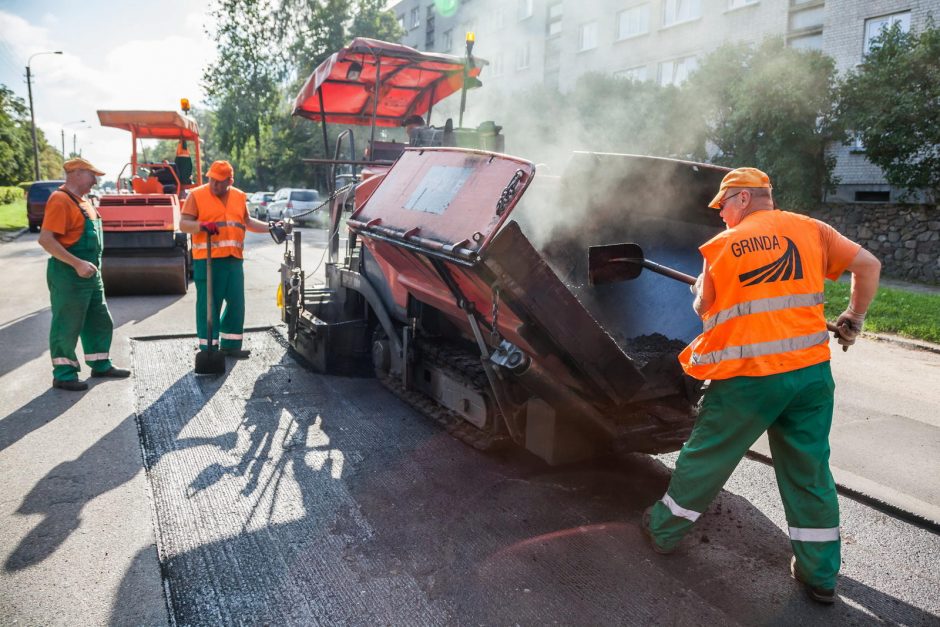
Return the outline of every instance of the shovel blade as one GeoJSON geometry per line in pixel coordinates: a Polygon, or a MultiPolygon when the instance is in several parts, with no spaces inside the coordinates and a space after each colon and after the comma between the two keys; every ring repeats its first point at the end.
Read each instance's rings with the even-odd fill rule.
{"type": "Polygon", "coordinates": [[[590,285],[597,285],[630,280],[637,278],[642,271],[644,258],[642,248],[636,243],[619,243],[614,244],[590,246],[588,251],[589,255],[589,263],[588,272],[590,285]]]}
{"type": "Polygon", "coordinates": [[[196,374],[207,375],[215,375],[224,374],[226,370],[225,356],[221,352],[211,350],[197,352],[195,360],[195,366],[194,370],[196,374]]]}

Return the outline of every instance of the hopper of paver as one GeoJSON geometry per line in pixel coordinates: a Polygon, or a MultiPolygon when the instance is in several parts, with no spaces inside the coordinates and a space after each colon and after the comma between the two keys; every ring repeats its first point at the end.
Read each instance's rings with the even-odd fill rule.
{"type": "Polygon", "coordinates": [[[576,152],[561,179],[548,179],[540,189],[538,178],[512,216],[565,285],[640,368],[647,368],[646,394],[652,394],[657,384],[651,373],[657,362],[660,367],[660,386],[676,385],[680,378],[676,356],[701,330],[701,321],[691,308],[692,299],[688,285],[647,271],[634,280],[594,286],[588,284],[588,246],[626,242],[639,243],[647,258],[696,277],[702,270],[702,257],[697,248],[724,228],[717,211],[707,207],[728,169],[704,164],[643,156],[576,152]]]}
{"type": "Polygon", "coordinates": [[[600,243],[639,241],[662,260],[694,274],[700,261],[696,247],[719,229],[716,213],[705,207],[722,176],[722,170],[691,163],[617,155],[577,154],[562,179],[549,177],[539,186],[533,165],[523,160],[479,151],[434,149],[406,151],[371,197],[347,222],[364,247],[359,274],[383,293],[390,319],[372,349],[379,376],[400,377],[402,386],[445,398],[447,385],[437,382],[435,358],[461,364],[455,345],[471,349],[482,361],[489,389],[481,391],[479,405],[495,407],[475,414],[466,398],[464,417],[481,429],[492,429],[493,415],[503,421],[509,437],[552,462],[595,453],[598,443],[615,443],[628,450],[655,452],[677,449],[692,428],[695,394],[674,356],[696,332],[688,288],[662,278],[594,288],[587,285],[587,246],[600,243]],[[400,337],[394,319],[405,321],[400,337]]]}

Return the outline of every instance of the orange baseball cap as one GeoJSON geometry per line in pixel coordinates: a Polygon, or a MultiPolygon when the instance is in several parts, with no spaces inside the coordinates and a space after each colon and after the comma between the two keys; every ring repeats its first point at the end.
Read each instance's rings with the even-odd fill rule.
{"type": "Polygon", "coordinates": [[[208,171],[207,176],[210,178],[221,181],[234,178],[234,171],[232,166],[228,161],[220,160],[212,163],[208,171]]]}
{"type": "Polygon", "coordinates": [[[64,162],[63,167],[65,172],[69,173],[80,170],[87,170],[98,176],[103,176],[105,173],[94,166],[88,161],[82,158],[74,158],[64,162]]]}
{"type": "Polygon", "coordinates": [[[741,167],[733,170],[727,173],[722,180],[718,193],[708,205],[711,209],[720,209],[720,203],[727,189],[733,187],[756,188],[772,188],[769,177],[766,173],[758,169],[749,167],[741,167]]]}

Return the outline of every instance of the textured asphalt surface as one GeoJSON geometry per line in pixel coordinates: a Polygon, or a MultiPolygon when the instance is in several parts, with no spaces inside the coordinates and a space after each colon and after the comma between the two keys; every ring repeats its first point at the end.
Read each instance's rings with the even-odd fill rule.
{"type": "Polygon", "coordinates": [[[464,446],[409,409],[373,381],[313,375],[294,360],[277,331],[250,334],[251,360],[230,363],[225,377],[197,377],[192,373],[193,343],[189,339],[133,341],[138,423],[155,514],[158,550],[173,622],[180,624],[780,624],[867,624],[873,622],[925,625],[940,623],[940,537],[844,499],[841,503],[845,562],[839,590],[843,602],[823,608],[809,601],[788,574],[789,547],[782,510],[769,466],[745,460],[677,556],[656,556],[644,543],[638,525],[642,508],[662,494],[674,454],[655,459],[645,456],[553,469],[524,453],[485,455],[464,446]]]}

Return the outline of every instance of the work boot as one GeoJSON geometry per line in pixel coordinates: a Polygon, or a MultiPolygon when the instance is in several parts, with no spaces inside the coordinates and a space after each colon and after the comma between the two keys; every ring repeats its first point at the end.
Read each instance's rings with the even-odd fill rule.
{"type": "Polygon", "coordinates": [[[664,555],[668,555],[674,552],[676,548],[670,549],[664,549],[657,544],[650,528],[650,523],[651,513],[653,506],[651,505],[644,510],[642,517],[641,526],[643,534],[645,538],[651,547],[657,554],[664,555]]]}
{"type": "Polygon", "coordinates": [[[84,391],[88,389],[88,384],[85,382],[77,380],[62,380],[54,378],[53,381],[53,388],[62,389],[70,391],[84,391]]]}
{"type": "Polygon", "coordinates": [[[227,349],[223,348],[218,351],[226,356],[241,360],[249,358],[251,351],[246,349],[227,349]]]}
{"type": "Polygon", "coordinates": [[[113,366],[107,370],[98,372],[96,371],[92,371],[91,376],[97,378],[126,378],[130,376],[130,370],[118,368],[113,366]]]}
{"type": "Polygon", "coordinates": [[[836,596],[834,589],[827,589],[816,587],[807,582],[800,573],[797,567],[796,560],[796,556],[791,556],[790,568],[791,576],[802,585],[811,599],[819,603],[826,604],[834,604],[836,596]]]}

